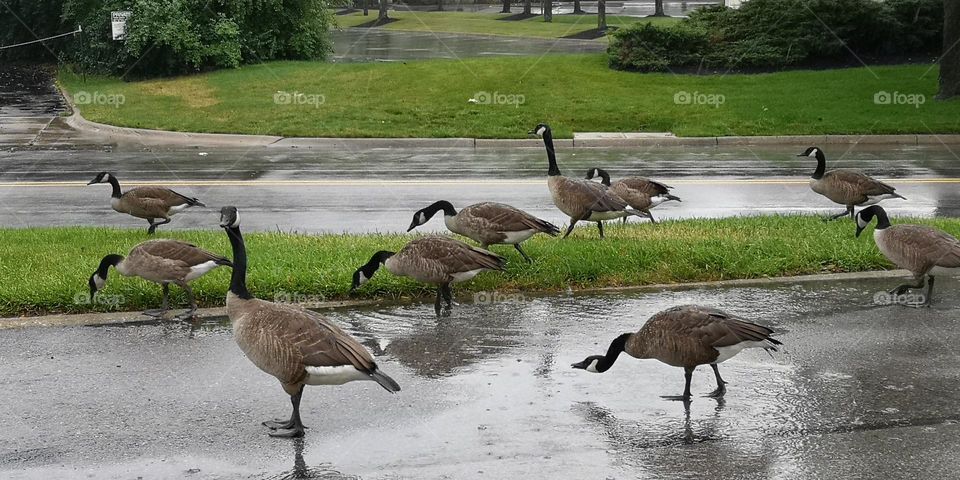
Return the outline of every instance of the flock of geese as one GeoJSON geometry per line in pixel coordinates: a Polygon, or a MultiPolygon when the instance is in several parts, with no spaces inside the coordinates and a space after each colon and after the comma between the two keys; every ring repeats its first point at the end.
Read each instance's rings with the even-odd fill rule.
{"type": "MultiPolygon", "coordinates": [[[[313,311],[255,298],[246,286],[247,257],[238,208],[231,206],[221,208],[220,225],[226,232],[232,249],[232,260],[174,239],[152,239],[136,245],[127,256],[107,254],[89,279],[91,299],[105,287],[110,266],[124,276],[136,276],[163,286],[162,308],[143,313],[159,317],[169,309],[169,284],[175,284],[186,291],[190,308],[176,319],[190,318],[197,307],[188,283],[223,265],[233,268],[226,303],[236,342],[254,365],[277,378],[292,402],[291,418],[264,422],[273,437],[296,437],[304,434],[299,407],[305,385],[336,385],[359,380],[374,381],[391,393],[400,391],[398,383],[380,369],[367,349],[334,323],[313,311]]],[[[382,265],[390,273],[437,286],[435,310],[438,315],[452,307],[451,284],[470,280],[482,270],[505,271],[506,259],[488,250],[491,245],[512,245],[528,263],[534,261],[521,249],[521,243],[539,232],[555,237],[561,230],[555,225],[508,205],[488,201],[456,210],[450,202],[439,201],[414,213],[408,231],[414,230],[442,211],[446,228],[478,243],[479,248],[446,236],[429,235],[410,240],[399,252],[379,251],[353,273],[352,291],[371,279],[382,265]]],[[[654,359],[685,370],[684,394],[665,398],[689,401],[692,374],[698,365],[711,365],[718,387],[707,396],[722,397],[726,390],[717,365],[749,347],[775,351],[781,342],[772,337],[771,329],[711,307],[688,305],[674,307],[653,315],[638,331],[615,337],[604,355],[592,355],[571,366],[596,373],[607,372],[622,352],[639,359],[654,359]]],[[[929,303],[935,276],[960,267],[960,241],[932,227],[913,225],[891,225],[885,211],[875,203],[888,198],[904,198],[892,187],[857,171],[841,169],[826,171],[824,153],[813,146],[800,155],[817,159],[817,167],[810,181],[812,190],[847,208],[830,219],[851,215],[857,223],[856,236],[876,218],[874,237],[879,250],[895,264],[912,272],[915,281],[890,290],[895,295],[928,286],[923,306],[929,303]],[[867,207],[854,214],[854,206],[867,207]]],[[[540,123],[530,132],[543,138],[548,160],[548,186],[555,206],[570,218],[564,237],[569,235],[578,221],[596,222],[602,239],[604,221],[635,216],[653,219],[650,209],[666,201],[680,201],[665,184],[641,177],[626,178],[613,183],[605,170],[592,167],[584,180],[563,176],[558,167],[550,126],[540,123]]],[[[112,186],[112,209],[147,220],[150,234],[181,210],[203,205],[199,200],[156,186],[134,188],[123,193],[115,176],[103,171],[89,184],[108,183],[112,186]]]]}

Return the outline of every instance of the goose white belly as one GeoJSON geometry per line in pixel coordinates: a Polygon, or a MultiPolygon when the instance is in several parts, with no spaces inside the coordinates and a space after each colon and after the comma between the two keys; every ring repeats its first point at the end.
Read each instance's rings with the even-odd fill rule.
{"type": "Polygon", "coordinates": [[[464,272],[451,273],[450,275],[453,279],[452,283],[457,283],[467,281],[473,278],[479,273],[485,269],[481,268],[464,272]]]}
{"type": "Polygon", "coordinates": [[[768,342],[762,341],[745,341],[733,345],[722,347],[713,347],[719,354],[714,363],[721,363],[733,357],[746,348],[763,348],[772,346],[768,342]]]}
{"type": "Polygon", "coordinates": [[[537,231],[533,229],[524,230],[511,232],[501,232],[505,237],[501,243],[506,244],[517,244],[522,242],[528,239],[533,236],[537,231]]]}
{"type": "Polygon", "coordinates": [[[351,365],[344,365],[340,366],[310,366],[304,367],[308,374],[304,382],[309,385],[341,385],[352,381],[373,380],[369,375],[358,370],[351,365]]]}
{"type": "Polygon", "coordinates": [[[189,273],[185,277],[185,281],[189,282],[204,275],[218,266],[215,261],[208,261],[191,267],[189,273]]]}
{"type": "Polygon", "coordinates": [[[179,212],[191,207],[191,205],[186,203],[184,204],[173,206],[168,208],[167,213],[167,214],[171,216],[179,212]]]}
{"type": "Polygon", "coordinates": [[[615,219],[624,217],[628,215],[628,213],[624,211],[609,211],[605,212],[593,212],[587,220],[590,221],[599,221],[615,219]]]}
{"type": "Polygon", "coordinates": [[[895,195],[891,194],[882,194],[884,195],[868,196],[866,201],[858,205],[863,206],[863,207],[873,205],[881,201],[886,199],[897,198],[895,195]]]}
{"type": "Polygon", "coordinates": [[[658,195],[659,196],[654,196],[650,198],[650,206],[647,208],[652,208],[657,206],[669,200],[666,196],[658,195]]]}

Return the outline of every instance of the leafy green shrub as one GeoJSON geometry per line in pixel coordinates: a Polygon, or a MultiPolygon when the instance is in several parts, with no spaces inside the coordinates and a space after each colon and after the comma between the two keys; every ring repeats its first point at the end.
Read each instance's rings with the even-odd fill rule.
{"type": "Polygon", "coordinates": [[[723,7],[709,7],[692,12],[690,17],[672,26],[660,27],[637,25],[616,32],[609,48],[610,63],[613,68],[652,71],[675,67],[698,65],[731,69],[759,67],[779,67],[828,60],[837,60],[937,53],[942,35],[942,7],[937,0],[891,0],[884,2],[869,0],[751,0],[736,10],[723,7]],[[671,42],[668,49],[661,48],[662,43],[677,36],[677,32],[695,33],[707,41],[671,42]]]}

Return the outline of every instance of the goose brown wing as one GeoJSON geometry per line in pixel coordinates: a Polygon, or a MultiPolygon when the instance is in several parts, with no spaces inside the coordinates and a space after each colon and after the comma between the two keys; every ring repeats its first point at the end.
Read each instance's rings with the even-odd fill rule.
{"type": "Polygon", "coordinates": [[[833,184],[838,188],[843,188],[848,189],[851,194],[854,193],[870,196],[889,194],[894,193],[895,188],[887,184],[856,170],[844,169],[835,169],[824,174],[824,179],[833,184]]]}
{"type": "Polygon", "coordinates": [[[746,321],[714,308],[698,306],[682,306],[666,311],[671,321],[670,325],[665,327],[671,329],[676,336],[695,338],[700,344],[716,347],[722,347],[734,345],[746,341],[763,341],[767,340],[775,344],[780,343],[769,336],[774,332],[769,328],[746,321]]]}
{"type": "Polygon", "coordinates": [[[671,187],[659,182],[643,177],[628,177],[621,180],[617,183],[621,183],[625,185],[630,189],[636,191],[652,196],[663,195],[668,194],[671,187]]]}
{"type": "Polygon", "coordinates": [[[138,250],[144,254],[163,259],[176,261],[190,267],[213,261],[219,264],[229,265],[230,261],[224,257],[205,250],[186,242],[176,240],[164,239],[144,242],[138,245],[134,250],[138,250]]]}
{"type": "Polygon", "coordinates": [[[556,227],[549,223],[512,206],[500,203],[490,202],[485,202],[469,206],[461,210],[460,214],[465,215],[467,222],[474,222],[476,227],[480,229],[501,232],[515,232],[533,229],[542,232],[549,232],[556,231],[556,227]]]}
{"type": "Polygon", "coordinates": [[[578,179],[569,179],[568,188],[566,193],[593,212],[621,211],[628,206],[626,202],[612,192],[605,186],[597,182],[578,179]]]}
{"type": "Polygon", "coordinates": [[[193,199],[178,193],[166,187],[154,186],[142,186],[130,190],[122,195],[122,197],[141,202],[145,202],[148,204],[158,204],[170,207],[193,203],[193,199]]]}
{"type": "Polygon", "coordinates": [[[282,333],[283,339],[291,345],[302,357],[303,366],[336,366],[351,365],[362,372],[371,373],[376,369],[376,364],[371,354],[356,340],[340,328],[325,318],[306,310],[300,311],[286,306],[291,311],[285,320],[286,325],[282,333]]]}
{"type": "Polygon", "coordinates": [[[426,267],[446,274],[464,272],[480,269],[504,270],[505,259],[491,252],[471,246],[457,240],[447,237],[431,236],[410,241],[398,255],[408,256],[413,261],[424,263],[426,267]]]}
{"type": "Polygon", "coordinates": [[[950,268],[960,267],[960,240],[936,228],[918,225],[901,224],[889,227],[886,233],[888,239],[885,244],[891,246],[900,245],[899,254],[910,260],[911,265],[920,266],[919,270],[926,270],[935,266],[950,268]]]}

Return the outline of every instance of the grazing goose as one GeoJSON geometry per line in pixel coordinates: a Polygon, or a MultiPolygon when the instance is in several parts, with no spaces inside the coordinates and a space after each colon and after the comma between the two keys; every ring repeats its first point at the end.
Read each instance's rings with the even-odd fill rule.
{"type": "MultiPolygon", "coordinates": [[[[629,204],[629,206],[643,213],[654,223],[657,223],[649,210],[667,201],[681,201],[680,198],[669,193],[671,187],[659,182],[643,177],[628,177],[611,184],[610,177],[606,171],[600,168],[593,168],[588,171],[586,179],[601,178],[601,183],[609,188],[614,193],[629,204]]],[[[628,217],[623,217],[623,222],[626,223],[628,217]]]]}
{"type": "Polygon", "coordinates": [[[226,298],[227,312],[233,327],[234,338],[242,351],[257,367],[278,379],[291,400],[292,410],[290,419],[264,422],[271,430],[270,437],[301,437],[305,432],[300,416],[299,407],[305,385],[340,385],[352,381],[367,380],[376,382],[391,393],[400,392],[400,387],[391,377],[380,371],[370,353],[358,342],[331,321],[312,311],[270,302],[253,297],[246,287],[247,256],[240,228],[240,219],[236,207],[223,207],[220,224],[226,231],[233,250],[234,266],[230,286],[226,298]]]}
{"type": "Polygon", "coordinates": [[[444,223],[450,231],[468,237],[481,244],[481,248],[486,249],[492,244],[512,244],[525,260],[532,262],[530,258],[521,248],[520,243],[528,239],[537,233],[544,233],[555,237],[560,231],[556,226],[509,205],[491,202],[484,202],[468,206],[457,212],[450,202],[441,200],[415,213],[408,232],[427,222],[439,211],[444,211],[444,223]]]}
{"type": "Polygon", "coordinates": [[[351,292],[372,278],[382,263],[393,275],[410,277],[420,282],[438,285],[435,307],[438,316],[441,312],[441,296],[449,310],[452,306],[452,295],[449,284],[468,281],[484,270],[505,270],[505,259],[489,251],[474,247],[454,239],[440,236],[426,236],[409,241],[399,252],[379,251],[372,256],[369,262],[357,269],[353,275],[351,292]]]}
{"type": "Polygon", "coordinates": [[[165,187],[155,186],[144,186],[133,188],[125,193],[121,193],[120,185],[115,176],[107,172],[101,172],[87,184],[108,183],[112,186],[111,206],[115,211],[148,220],[149,226],[147,234],[153,234],[159,225],[170,223],[170,217],[184,209],[196,206],[205,207],[198,199],[185,196],[165,187]],[[155,224],[154,219],[163,219],[155,224]]]}
{"type": "Polygon", "coordinates": [[[593,182],[581,179],[573,179],[562,175],[557,165],[551,129],[548,125],[541,123],[528,133],[542,137],[547,153],[549,163],[548,178],[548,186],[555,204],[561,211],[570,217],[570,223],[563,238],[567,237],[572,231],[576,223],[580,221],[597,221],[600,238],[604,238],[602,221],[625,217],[629,215],[646,216],[640,212],[630,209],[625,201],[610,191],[593,182]]]}
{"type": "Polygon", "coordinates": [[[925,306],[930,304],[932,292],[936,275],[960,275],[960,240],[938,229],[926,226],[907,224],[891,225],[884,209],[877,205],[865,208],[856,214],[857,223],[856,236],[859,237],[862,231],[876,218],[877,224],[873,234],[876,245],[884,256],[899,267],[910,271],[914,276],[915,282],[900,285],[889,291],[891,295],[899,296],[911,289],[923,288],[926,276],[926,293],[922,302],[917,303],[912,306],[925,306]]]}
{"type": "Polygon", "coordinates": [[[727,360],[746,348],[762,348],[768,351],[776,351],[781,342],[769,336],[774,332],[766,327],[755,324],[710,307],[688,305],[674,307],[658,313],[651,317],[637,333],[623,333],[611,343],[605,356],[594,355],[572,365],[575,369],[583,369],[596,373],[608,371],[622,351],[638,359],[655,359],[672,366],[683,367],[685,372],[685,387],[683,395],[662,397],[667,399],[689,401],[691,380],[694,369],[700,365],[710,364],[715,374],[718,388],[706,396],[718,398],[725,394],[726,388],[718,370],[717,364],[727,360]]]}
{"type": "Polygon", "coordinates": [[[817,161],[817,167],[811,177],[810,186],[813,191],[826,197],[836,203],[846,206],[846,211],[829,217],[830,221],[846,215],[854,218],[854,206],[867,206],[875,204],[884,199],[895,198],[907,199],[895,192],[895,188],[858,171],[849,169],[835,169],[825,172],[825,157],[821,149],[817,147],[809,147],[800,156],[814,157],[817,161]]]}
{"type": "Polygon", "coordinates": [[[139,277],[162,285],[163,297],[161,309],[144,311],[144,314],[157,317],[164,315],[168,309],[169,301],[169,283],[176,284],[186,292],[190,306],[188,311],[175,318],[179,320],[192,317],[197,308],[194,295],[188,283],[222,265],[232,266],[231,262],[224,257],[212,253],[185,242],[167,239],[144,241],[134,247],[126,257],[116,254],[105,255],[102,259],[98,268],[89,278],[91,302],[97,291],[105,287],[110,266],[114,267],[121,275],[139,277]]]}

